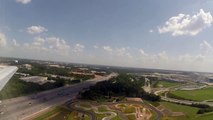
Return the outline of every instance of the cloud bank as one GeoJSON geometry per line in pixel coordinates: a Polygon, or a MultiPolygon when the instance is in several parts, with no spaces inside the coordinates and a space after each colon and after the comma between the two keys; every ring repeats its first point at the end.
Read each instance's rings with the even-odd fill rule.
{"type": "Polygon", "coordinates": [[[48,31],[45,27],[39,25],[37,26],[32,26],[27,28],[27,33],[32,34],[37,34],[48,31]]]}
{"type": "Polygon", "coordinates": [[[27,4],[31,2],[31,0],[16,0],[16,2],[23,4],[27,4]]]}
{"type": "Polygon", "coordinates": [[[202,9],[200,9],[200,11],[196,14],[192,15],[186,14],[180,14],[176,16],[171,17],[168,21],[166,21],[164,26],[159,27],[158,30],[160,34],[167,33],[171,33],[173,37],[174,36],[178,36],[185,35],[194,36],[201,32],[206,28],[211,26],[213,21],[213,18],[210,12],[206,12],[202,9]]]}

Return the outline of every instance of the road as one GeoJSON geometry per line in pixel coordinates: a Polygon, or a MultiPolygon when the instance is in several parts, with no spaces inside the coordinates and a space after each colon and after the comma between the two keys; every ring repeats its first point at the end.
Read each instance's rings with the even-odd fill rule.
{"type": "Polygon", "coordinates": [[[1,105],[0,106],[0,111],[4,114],[0,114],[0,120],[27,120],[31,118],[34,114],[39,112],[40,111],[47,109],[51,107],[57,106],[62,104],[76,96],[77,94],[85,88],[87,88],[101,81],[108,80],[113,77],[118,75],[115,73],[111,73],[111,74],[105,77],[99,77],[94,79],[88,80],[84,82],[76,84],[69,86],[67,86],[51,90],[42,92],[40,93],[27,96],[21,97],[16,98],[2,101],[1,105]]]}
{"type": "Polygon", "coordinates": [[[65,105],[68,109],[78,111],[79,112],[90,116],[91,120],[97,120],[95,113],[88,111],[78,108],[77,108],[73,106],[72,107],[73,102],[71,99],[69,102],[68,100],[65,104],[65,105]]]}
{"type": "MultiPolygon", "coordinates": [[[[180,85],[172,87],[167,88],[163,88],[158,90],[153,93],[157,95],[159,95],[161,97],[161,101],[162,100],[175,103],[183,104],[187,105],[198,104],[205,104],[211,106],[213,106],[213,102],[209,102],[205,100],[205,101],[198,102],[198,101],[189,100],[185,100],[173,98],[168,97],[167,95],[169,91],[174,91],[180,89],[178,88],[184,85],[178,86],[180,85]],[[165,94],[164,96],[160,95],[160,93],[165,93],[165,94]]],[[[189,84],[188,82],[187,84],[183,84],[185,85],[189,84]]]]}
{"type": "Polygon", "coordinates": [[[167,95],[168,91],[167,93],[166,91],[165,96],[161,96],[161,99],[165,101],[176,103],[188,105],[197,104],[205,104],[211,106],[213,106],[213,102],[201,101],[201,102],[190,100],[192,101],[188,100],[184,100],[172,98],[168,97],[167,95]]]}

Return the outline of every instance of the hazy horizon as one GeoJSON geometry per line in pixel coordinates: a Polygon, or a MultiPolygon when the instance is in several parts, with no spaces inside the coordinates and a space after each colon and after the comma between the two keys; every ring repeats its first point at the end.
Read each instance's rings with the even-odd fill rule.
{"type": "Polygon", "coordinates": [[[118,1],[110,0],[106,1],[102,0],[80,1],[76,0],[72,1],[45,0],[0,0],[0,56],[33,59],[57,61],[76,63],[119,66],[141,68],[162,69],[169,70],[199,71],[202,72],[213,72],[213,43],[212,25],[213,21],[213,7],[212,9],[213,1],[209,0],[205,1],[196,0],[180,1],[161,0],[163,1],[147,0],[140,1],[116,0],[118,1]]]}

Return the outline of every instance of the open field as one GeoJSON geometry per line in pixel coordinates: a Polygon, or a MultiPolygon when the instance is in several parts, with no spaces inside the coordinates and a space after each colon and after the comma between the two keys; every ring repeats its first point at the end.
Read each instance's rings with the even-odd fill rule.
{"type": "Polygon", "coordinates": [[[119,108],[122,112],[127,113],[135,113],[136,112],[135,107],[131,106],[127,104],[120,104],[116,106],[118,107],[116,108],[119,108]]]}
{"type": "Polygon", "coordinates": [[[162,119],[165,120],[209,120],[213,118],[213,113],[208,113],[201,115],[196,114],[198,110],[198,108],[188,106],[176,104],[167,102],[161,102],[161,106],[162,105],[171,110],[174,112],[182,112],[186,115],[176,117],[166,116],[162,119]]]}
{"type": "Polygon", "coordinates": [[[68,119],[66,120],[82,120],[80,119],[85,120],[91,120],[91,119],[88,115],[84,114],[82,114],[76,111],[72,111],[68,117],[68,119]]]}
{"type": "Polygon", "coordinates": [[[154,113],[150,110],[146,108],[140,104],[130,104],[122,103],[124,104],[119,104],[115,105],[116,108],[123,112],[124,115],[130,120],[135,120],[148,119],[152,118],[153,114],[154,113]]]}
{"type": "Polygon", "coordinates": [[[212,95],[213,89],[213,87],[207,87],[209,88],[205,88],[196,90],[180,90],[169,92],[172,94],[179,97],[192,100],[201,101],[212,99],[213,99],[213,93],[212,95]]]}
{"type": "Polygon", "coordinates": [[[52,110],[46,113],[45,113],[38,117],[33,120],[82,120],[80,119],[85,120],[89,120],[91,119],[88,115],[80,113],[76,111],[71,111],[65,108],[59,107],[57,107],[52,110]]]}
{"type": "Polygon", "coordinates": [[[130,120],[136,120],[136,119],[135,115],[127,115],[127,118],[130,120]]]}
{"type": "Polygon", "coordinates": [[[58,107],[56,108],[55,108],[52,110],[34,119],[35,120],[49,120],[49,119],[53,120],[57,120],[61,119],[68,118],[68,117],[71,112],[68,110],[64,108],[58,107]]]}
{"type": "Polygon", "coordinates": [[[183,84],[183,83],[176,82],[168,81],[158,81],[155,87],[159,88],[162,87],[166,87],[164,88],[176,86],[183,84]]]}

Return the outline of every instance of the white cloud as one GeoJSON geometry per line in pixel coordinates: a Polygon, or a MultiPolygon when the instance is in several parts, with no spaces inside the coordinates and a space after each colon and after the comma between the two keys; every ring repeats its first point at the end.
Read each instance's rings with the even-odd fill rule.
{"type": "Polygon", "coordinates": [[[47,38],[46,39],[46,40],[48,44],[48,48],[59,51],[64,52],[65,52],[69,51],[70,47],[66,42],[65,40],[55,37],[49,37],[47,38]]]}
{"type": "Polygon", "coordinates": [[[213,18],[210,12],[204,12],[203,8],[202,10],[201,8],[200,11],[196,14],[192,15],[184,14],[179,14],[178,16],[174,16],[169,19],[165,24],[163,27],[159,27],[158,29],[159,33],[168,33],[168,32],[172,33],[172,36],[188,35],[192,36],[196,35],[202,31],[204,29],[211,26],[213,21],[213,18]]]}
{"type": "Polygon", "coordinates": [[[195,59],[197,61],[204,61],[206,57],[203,55],[200,54],[196,56],[195,59]]]}
{"type": "Polygon", "coordinates": [[[118,59],[123,58],[121,59],[126,58],[132,58],[132,56],[129,51],[130,48],[120,47],[122,48],[113,48],[109,46],[103,46],[104,51],[105,51],[109,53],[108,56],[110,59],[117,58],[118,59]]]}
{"type": "Polygon", "coordinates": [[[39,25],[40,26],[32,26],[27,28],[27,33],[32,34],[36,34],[48,31],[46,28],[39,25]]]}
{"type": "Polygon", "coordinates": [[[167,55],[166,51],[163,51],[159,53],[158,52],[157,57],[160,59],[168,59],[168,55],[167,55]]]}
{"type": "Polygon", "coordinates": [[[16,0],[16,2],[23,4],[27,4],[31,2],[31,0],[16,0]]]}
{"type": "Polygon", "coordinates": [[[146,56],[148,54],[145,53],[143,49],[139,49],[139,51],[142,56],[146,56]]]}
{"type": "Polygon", "coordinates": [[[23,46],[20,45],[20,47],[23,47],[27,49],[32,50],[34,53],[34,51],[49,52],[58,54],[63,55],[68,55],[70,51],[70,47],[66,42],[65,40],[55,37],[49,37],[45,38],[39,37],[35,37],[32,43],[24,43],[23,46]]]}
{"type": "Polygon", "coordinates": [[[151,33],[155,32],[151,29],[148,31],[151,33]]]}
{"type": "Polygon", "coordinates": [[[93,48],[98,49],[100,47],[98,45],[94,45],[93,48]]]}
{"type": "Polygon", "coordinates": [[[12,40],[13,46],[18,47],[20,46],[19,42],[18,44],[17,41],[14,39],[12,40]]]}
{"type": "Polygon", "coordinates": [[[108,52],[112,52],[114,50],[109,46],[103,46],[103,49],[108,52]]]}
{"type": "Polygon", "coordinates": [[[2,47],[6,46],[7,42],[6,36],[2,33],[0,33],[0,47],[2,47]]]}
{"type": "Polygon", "coordinates": [[[45,40],[44,38],[39,37],[35,37],[34,40],[35,41],[31,44],[34,46],[42,46],[44,44],[45,40]]]}
{"type": "Polygon", "coordinates": [[[204,52],[204,54],[208,54],[212,52],[213,52],[213,48],[211,44],[204,40],[200,45],[201,52],[204,52]]]}
{"type": "Polygon", "coordinates": [[[74,48],[74,52],[78,52],[77,53],[85,51],[84,50],[85,46],[80,44],[76,44],[74,48]]]}
{"type": "Polygon", "coordinates": [[[117,50],[116,51],[119,56],[124,56],[126,52],[126,48],[117,48],[117,50]]]}
{"type": "MultiPolygon", "coordinates": [[[[72,47],[66,43],[66,41],[60,38],[54,37],[45,37],[47,38],[39,37],[35,37],[32,42],[28,43],[20,44],[14,39],[10,42],[8,41],[7,47],[2,47],[0,51],[0,55],[4,56],[7,55],[14,57],[22,57],[35,59],[56,60],[72,62],[92,63],[109,65],[137,67],[148,68],[174,69],[181,70],[190,70],[207,71],[211,71],[213,70],[211,66],[213,65],[212,58],[213,60],[213,54],[206,54],[198,53],[193,55],[191,54],[187,54],[174,56],[174,55],[170,56],[165,50],[161,52],[152,54],[148,52],[146,52],[142,49],[129,48],[127,47],[113,48],[109,46],[103,46],[103,50],[99,52],[95,53],[91,53],[85,50],[85,46],[81,44],[74,44],[72,47]],[[6,52],[6,48],[11,48],[9,47],[13,47],[13,49],[9,49],[6,52]],[[109,54],[104,53],[104,49],[109,54]]],[[[212,50],[213,46],[209,43],[207,41],[203,41],[198,48],[202,51],[208,50],[212,50]]]]}

